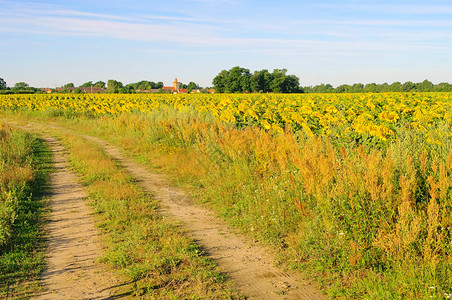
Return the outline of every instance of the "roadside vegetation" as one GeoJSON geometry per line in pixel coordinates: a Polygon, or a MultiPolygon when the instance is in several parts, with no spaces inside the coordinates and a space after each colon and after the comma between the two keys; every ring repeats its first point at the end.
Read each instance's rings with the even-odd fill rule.
{"type": "Polygon", "coordinates": [[[40,289],[39,284],[39,277],[45,266],[44,251],[45,241],[42,227],[45,220],[45,209],[43,197],[51,168],[51,156],[43,141],[35,136],[17,129],[13,129],[3,123],[0,123],[0,298],[26,298],[40,289]]]}
{"type": "Polygon", "coordinates": [[[295,137],[292,133],[272,134],[257,128],[235,129],[210,119],[204,120],[195,115],[170,110],[150,115],[124,115],[117,117],[105,117],[98,121],[87,121],[87,127],[96,128],[96,133],[114,140],[146,163],[172,174],[178,184],[188,184],[193,187],[194,197],[211,206],[226,220],[246,233],[279,249],[281,263],[314,275],[333,297],[385,299],[425,299],[450,297],[452,282],[451,253],[452,219],[452,206],[450,194],[452,183],[452,145],[447,124],[438,124],[436,136],[438,143],[427,144],[422,134],[414,130],[401,129],[396,133],[399,138],[379,148],[367,148],[361,144],[334,143],[327,138],[313,136],[295,137]]]}
{"type": "Polygon", "coordinates": [[[123,295],[141,296],[159,299],[243,299],[241,295],[235,291],[225,275],[216,270],[216,264],[205,256],[201,247],[192,240],[182,234],[180,229],[158,213],[159,204],[149,195],[143,192],[132,179],[118,166],[116,162],[105,154],[95,145],[80,137],[59,133],[55,133],[60,136],[63,144],[67,147],[69,154],[68,158],[72,167],[80,176],[89,193],[90,203],[97,215],[98,225],[104,234],[107,247],[106,252],[101,261],[109,264],[122,273],[129,282],[125,284],[123,295]]]}
{"type": "MultiPolygon", "coordinates": [[[[300,269],[311,278],[316,278],[331,296],[340,298],[403,299],[442,299],[452,297],[452,153],[450,94],[408,94],[324,96],[289,98],[290,107],[269,97],[259,103],[276,108],[262,111],[248,96],[223,95],[222,101],[236,122],[221,122],[217,103],[210,109],[197,110],[196,105],[158,105],[152,110],[113,113],[107,112],[96,115],[54,108],[43,112],[24,111],[24,116],[34,116],[106,138],[119,145],[143,163],[172,175],[175,183],[188,187],[198,200],[211,207],[233,226],[278,250],[280,263],[294,269],[300,269]],[[232,106],[238,96],[247,107],[232,106]],[[259,120],[253,121],[253,112],[259,120]],[[305,119],[296,118],[305,113],[305,119]]],[[[123,110],[133,102],[124,102],[123,110]]]]}

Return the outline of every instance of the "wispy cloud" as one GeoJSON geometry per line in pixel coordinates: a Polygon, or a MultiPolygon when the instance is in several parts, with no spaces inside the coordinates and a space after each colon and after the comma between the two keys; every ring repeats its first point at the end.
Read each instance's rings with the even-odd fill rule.
{"type": "Polygon", "coordinates": [[[404,20],[382,19],[357,19],[351,20],[335,19],[309,19],[288,21],[280,25],[261,25],[251,20],[245,20],[232,22],[221,18],[213,21],[210,17],[203,19],[192,17],[181,17],[158,15],[127,16],[95,13],[65,9],[57,6],[43,5],[34,5],[31,9],[18,6],[14,9],[0,13],[0,31],[14,31],[63,35],[92,36],[153,42],[167,42],[219,46],[257,45],[266,46],[301,44],[309,43],[306,34],[313,34],[342,38],[364,35],[370,36],[375,35],[394,34],[394,27],[452,27],[452,20],[404,20]],[[272,36],[265,38],[243,37],[230,36],[224,26],[225,22],[236,27],[244,27],[256,34],[262,33],[268,36],[270,31],[272,36]],[[361,28],[361,26],[379,27],[376,31],[361,28]],[[289,28],[297,28],[300,33],[290,33],[289,28]],[[392,27],[391,31],[382,31],[382,27],[392,27]],[[307,33],[304,26],[312,26],[307,33]],[[342,26],[350,26],[346,32],[342,26]]]}

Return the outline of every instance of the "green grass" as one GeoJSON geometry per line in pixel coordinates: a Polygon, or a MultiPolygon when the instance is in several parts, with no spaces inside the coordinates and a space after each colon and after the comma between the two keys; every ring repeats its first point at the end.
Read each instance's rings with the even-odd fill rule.
{"type": "MultiPolygon", "coordinates": [[[[0,298],[19,299],[28,298],[40,289],[40,273],[45,269],[45,259],[44,255],[45,239],[43,229],[46,213],[44,197],[49,174],[52,170],[51,161],[51,154],[43,141],[35,136],[18,130],[7,129],[11,144],[9,150],[3,148],[2,157],[4,171],[7,166],[15,165],[16,171],[20,168],[30,170],[31,177],[23,178],[19,177],[7,179],[8,183],[3,180],[1,201],[5,202],[5,195],[9,195],[9,198],[14,198],[14,204],[7,213],[11,221],[8,236],[0,248],[0,298]]],[[[9,147],[4,142],[2,147],[9,147]]]]}

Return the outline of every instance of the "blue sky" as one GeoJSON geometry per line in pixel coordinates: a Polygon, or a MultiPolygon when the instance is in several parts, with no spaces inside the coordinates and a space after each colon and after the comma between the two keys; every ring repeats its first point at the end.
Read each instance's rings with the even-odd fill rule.
{"type": "Polygon", "coordinates": [[[334,85],[358,83],[408,81],[418,82],[428,79],[435,83],[452,81],[452,4],[451,0],[411,1],[406,0],[378,1],[352,0],[348,1],[240,0],[143,1],[139,0],[120,1],[116,0],[45,1],[0,0],[0,75],[10,87],[21,80],[35,87],[55,87],[71,82],[78,85],[88,81],[115,79],[125,84],[142,80],[161,81],[170,86],[176,75],[183,84],[193,81],[203,86],[211,86],[213,78],[221,71],[238,65],[253,70],[284,68],[299,77],[303,86],[329,83],[334,85]]]}

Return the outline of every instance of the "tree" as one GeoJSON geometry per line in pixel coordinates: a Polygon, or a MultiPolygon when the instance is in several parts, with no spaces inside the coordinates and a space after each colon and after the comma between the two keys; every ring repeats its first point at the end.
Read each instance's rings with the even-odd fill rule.
{"type": "Polygon", "coordinates": [[[94,85],[94,87],[99,87],[105,89],[106,85],[106,83],[102,81],[97,81],[94,85]]]}
{"type": "Polygon", "coordinates": [[[421,92],[432,92],[434,89],[434,84],[431,82],[427,80],[425,80],[421,83],[417,83],[416,86],[416,91],[421,92]]]}
{"type": "Polygon", "coordinates": [[[364,85],[361,83],[356,83],[354,84],[353,85],[349,90],[349,92],[354,93],[362,93],[364,88],[364,85]]]}
{"type": "Polygon", "coordinates": [[[229,76],[226,87],[226,92],[231,93],[249,92],[250,90],[250,79],[251,75],[249,69],[242,68],[242,67],[237,66],[229,70],[229,76]]]}
{"type": "Polygon", "coordinates": [[[94,87],[94,85],[92,81],[90,81],[85,83],[81,85],[79,86],[81,87],[94,87]]]}
{"type": "Polygon", "coordinates": [[[223,70],[214,78],[212,83],[213,83],[215,91],[219,93],[223,93],[226,92],[226,87],[228,83],[229,77],[229,71],[225,70],[223,70]]]}
{"type": "Polygon", "coordinates": [[[401,92],[402,90],[402,85],[399,81],[393,83],[389,86],[389,90],[392,92],[401,92]]]}
{"type": "Polygon", "coordinates": [[[65,88],[71,87],[74,87],[74,83],[69,83],[63,86],[65,88]]]}
{"type": "Polygon", "coordinates": [[[315,87],[310,87],[305,90],[307,90],[311,93],[334,93],[335,91],[335,90],[331,84],[323,84],[322,82],[322,84],[314,86],[315,87]]]}
{"type": "Polygon", "coordinates": [[[233,93],[248,92],[251,90],[250,83],[250,79],[251,75],[249,70],[241,67],[237,66],[229,70],[222,70],[213,80],[213,84],[216,92],[222,93],[226,92],[227,93],[233,93]]]}
{"type": "Polygon", "coordinates": [[[274,69],[272,76],[273,78],[271,83],[270,86],[271,91],[277,93],[297,93],[303,91],[300,89],[299,82],[299,78],[294,75],[286,75],[287,71],[287,69],[274,69]]]}
{"type": "Polygon", "coordinates": [[[390,91],[390,87],[388,83],[385,82],[385,83],[379,85],[379,92],[388,92],[390,91]]]}
{"type": "Polygon", "coordinates": [[[121,92],[123,88],[123,84],[121,82],[114,80],[110,79],[112,80],[108,80],[107,85],[107,91],[110,93],[119,93],[121,92]]]}
{"type": "Polygon", "coordinates": [[[409,92],[415,89],[416,87],[416,86],[413,82],[409,81],[403,84],[401,88],[401,92],[409,92]]]}
{"type": "Polygon", "coordinates": [[[0,90],[6,90],[7,88],[6,82],[5,82],[3,78],[0,78],[0,90]]]}
{"type": "Polygon", "coordinates": [[[304,92],[302,88],[300,86],[299,79],[297,76],[293,75],[290,75],[286,76],[287,85],[286,88],[287,88],[286,92],[289,93],[302,93],[304,92]]]}
{"type": "Polygon", "coordinates": [[[370,83],[365,85],[363,91],[369,93],[374,93],[378,91],[378,87],[376,83],[370,83]]]}
{"type": "Polygon", "coordinates": [[[344,84],[339,86],[336,88],[336,93],[350,93],[351,89],[351,86],[347,85],[348,84],[344,84]]]}
{"type": "Polygon", "coordinates": [[[452,85],[449,83],[443,82],[436,85],[435,86],[435,91],[438,92],[452,92],[452,85]]]}
{"type": "Polygon", "coordinates": [[[16,90],[25,90],[30,87],[29,86],[27,83],[23,82],[20,82],[16,83],[13,89],[16,90]]]}
{"type": "Polygon", "coordinates": [[[199,89],[199,85],[194,82],[189,82],[187,86],[188,92],[190,92],[196,89],[199,89]]]}
{"type": "Polygon", "coordinates": [[[270,86],[273,79],[272,74],[267,70],[266,69],[259,71],[255,71],[251,77],[250,82],[251,91],[254,92],[261,92],[266,93],[270,91],[271,91],[270,86]]]}
{"type": "Polygon", "coordinates": [[[272,74],[267,70],[256,71],[251,75],[250,70],[237,66],[229,70],[222,70],[213,80],[214,89],[217,93],[260,92],[292,93],[303,92],[299,84],[299,78],[294,75],[287,75],[287,69],[275,69],[272,74]]]}

